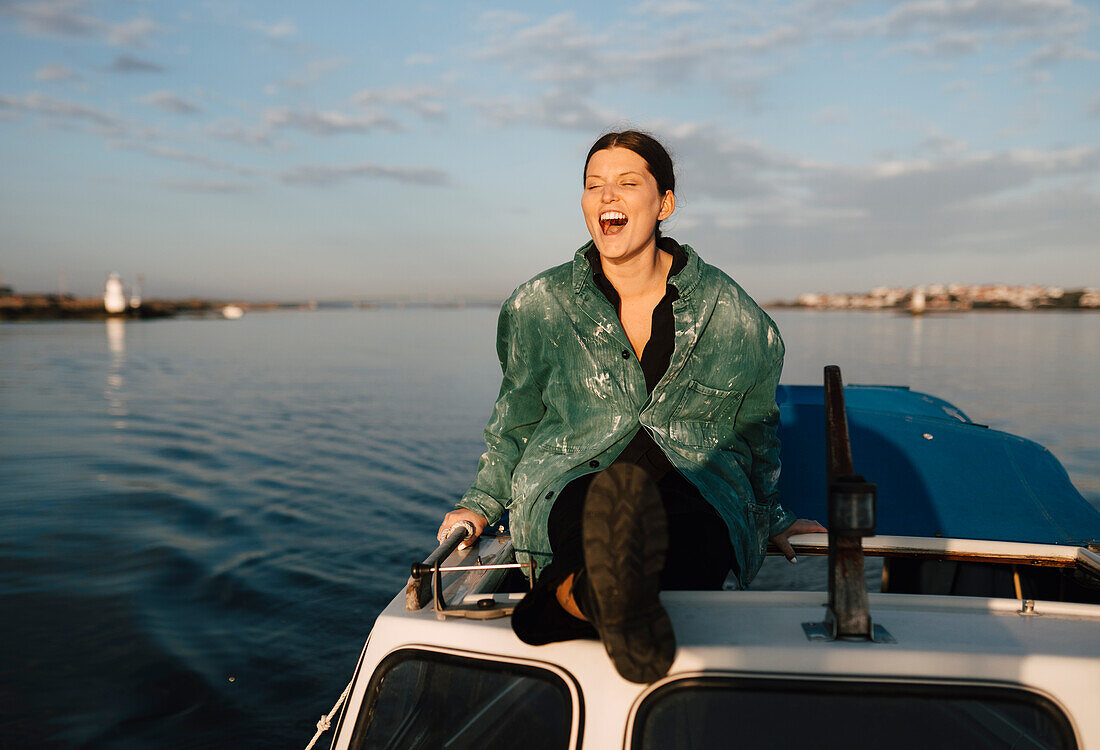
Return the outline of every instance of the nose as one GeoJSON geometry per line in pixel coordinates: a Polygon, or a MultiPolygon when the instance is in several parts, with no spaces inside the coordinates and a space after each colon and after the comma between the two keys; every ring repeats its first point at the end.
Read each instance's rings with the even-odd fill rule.
{"type": "Polygon", "coordinates": [[[601,193],[601,201],[605,203],[613,201],[616,197],[615,184],[608,183],[603,186],[601,193]]]}

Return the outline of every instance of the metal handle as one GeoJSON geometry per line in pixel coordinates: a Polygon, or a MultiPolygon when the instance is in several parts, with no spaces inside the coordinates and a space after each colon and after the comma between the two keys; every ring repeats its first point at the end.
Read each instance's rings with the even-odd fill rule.
{"type": "MultiPolygon", "coordinates": [[[[468,526],[458,525],[451,529],[449,533],[438,546],[420,565],[429,570],[436,568],[471,534],[468,526]]],[[[413,565],[413,573],[406,588],[406,610],[417,610],[424,607],[431,596],[431,586],[423,586],[423,576],[416,574],[417,564],[413,565]]]]}

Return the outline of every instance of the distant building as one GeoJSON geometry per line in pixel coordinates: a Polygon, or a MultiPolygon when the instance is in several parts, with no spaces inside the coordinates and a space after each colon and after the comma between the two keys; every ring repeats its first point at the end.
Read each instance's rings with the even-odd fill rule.
{"type": "Polygon", "coordinates": [[[1035,285],[1017,286],[1002,284],[990,284],[972,285],[954,283],[917,286],[910,290],[898,287],[875,286],[870,292],[860,294],[804,293],[797,298],[797,306],[819,309],[907,309],[911,311],[936,310],[967,310],[973,308],[1006,308],[1013,309],[1058,308],[1063,309],[1086,308],[1100,308],[1100,290],[1090,289],[1067,290],[1062,287],[1035,285]]]}

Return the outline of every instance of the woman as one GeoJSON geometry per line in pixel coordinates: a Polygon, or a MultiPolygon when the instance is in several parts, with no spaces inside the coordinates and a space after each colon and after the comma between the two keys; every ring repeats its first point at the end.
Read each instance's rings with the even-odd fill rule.
{"type": "Polygon", "coordinates": [[[504,380],[485,434],[487,447],[473,485],[442,523],[440,535],[461,522],[472,524],[476,535],[508,509],[518,559],[535,562],[535,584],[513,615],[513,628],[524,641],[537,644],[598,634],[622,676],[636,682],[651,682],[666,673],[676,652],[672,629],[657,596],[660,589],[720,589],[731,569],[743,586],[758,572],[770,537],[793,563],[789,535],[825,530],[814,521],[797,520],[778,503],[779,450],[775,394],[785,350],[774,323],[729,276],[703,262],[692,249],[660,234],[660,225],[675,209],[673,164],[665,149],[649,135],[630,130],[598,138],[586,158],[581,208],[592,240],[577,251],[572,262],[542,273],[517,289],[501,309],[497,344],[504,380]]]}

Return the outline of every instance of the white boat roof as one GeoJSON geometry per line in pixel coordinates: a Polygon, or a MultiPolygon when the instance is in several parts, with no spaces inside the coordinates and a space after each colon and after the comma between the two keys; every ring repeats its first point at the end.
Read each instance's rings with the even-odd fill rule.
{"type": "MultiPolygon", "coordinates": [[[[403,649],[437,651],[486,660],[522,663],[550,669],[583,694],[587,716],[630,717],[647,694],[673,681],[710,674],[809,680],[850,680],[1016,687],[1044,696],[1061,708],[1073,725],[1080,748],[1100,748],[1100,712],[1096,711],[1100,685],[1100,605],[1036,601],[1029,612],[1019,599],[869,593],[870,612],[876,625],[882,625],[897,642],[811,641],[802,626],[824,619],[826,592],[754,591],[714,591],[710,592],[664,592],[660,595],[673,623],[677,641],[677,656],[667,677],[652,685],[638,685],[621,679],[598,640],[581,640],[538,646],[525,645],[512,632],[510,619],[439,618],[431,606],[408,612],[403,592],[378,617],[364,654],[360,673],[368,675],[385,656],[403,649]]],[[[584,748],[628,747],[630,721],[588,721],[583,723],[584,748]]],[[[366,693],[366,679],[357,681],[347,708],[354,717],[366,693]]],[[[496,602],[518,601],[522,594],[492,594],[496,602]]],[[[1074,548],[1048,554],[1079,553],[1074,548]]],[[[890,542],[886,547],[913,546],[890,542]]],[[[949,540],[925,540],[938,544],[949,540]]]]}

